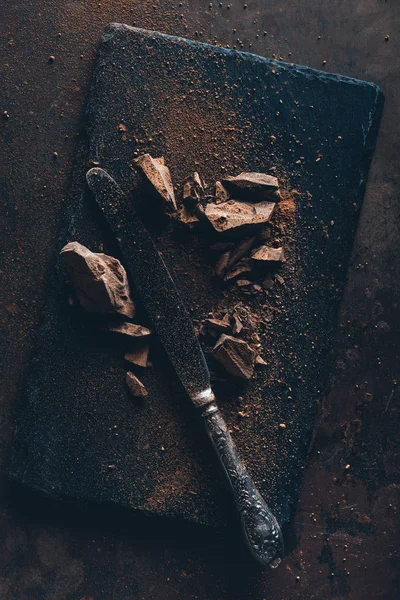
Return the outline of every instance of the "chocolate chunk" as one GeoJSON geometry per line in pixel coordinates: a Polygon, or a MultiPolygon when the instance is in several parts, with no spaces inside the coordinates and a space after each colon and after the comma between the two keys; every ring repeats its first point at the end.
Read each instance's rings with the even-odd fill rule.
{"type": "Polygon", "coordinates": [[[257,355],[255,359],[255,365],[260,366],[268,366],[266,362],[261,356],[257,355]]]}
{"type": "Polygon", "coordinates": [[[136,347],[125,353],[125,360],[133,364],[143,367],[147,367],[148,365],[149,346],[147,342],[138,343],[136,347]]]}
{"type": "Polygon", "coordinates": [[[125,322],[117,325],[107,326],[107,330],[113,332],[118,333],[136,338],[142,338],[151,335],[151,330],[145,327],[131,323],[125,322]]]}
{"type": "Polygon", "coordinates": [[[83,308],[90,312],[109,314],[119,314],[132,318],[135,313],[135,307],[130,295],[130,291],[125,269],[117,259],[102,253],[94,253],[84,246],[77,242],[72,242],[63,247],[60,253],[65,260],[68,272],[74,287],[79,302],[83,308]]]}
{"type": "Polygon", "coordinates": [[[254,237],[241,241],[231,252],[228,264],[228,268],[230,268],[238,262],[242,258],[247,255],[254,243],[256,237],[254,237]]]}
{"type": "Polygon", "coordinates": [[[254,250],[251,255],[251,258],[256,261],[263,262],[285,262],[286,260],[284,254],[283,247],[275,248],[267,246],[261,246],[254,250]]]}
{"type": "Polygon", "coordinates": [[[148,395],[148,393],[145,387],[139,379],[131,372],[127,372],[126,377],[126,382],[130,392],[134,397],[144,397],[148,395]]]}
{"type": "Polygon", "coordinates": [[[133,161],[141,170],[154,189],[158,196],[163,200],[166,210],[170,212],[176,211],[177,209],[173,186],[169,169],[165,164],[163,156],[155,159],[148,154],[144,154],[133,161]]]}
{"type": "Polygon", "coordinates": [[[212,351],[214,358],[224,367],[227,372],[236,377],[244,379],[250,379],[253,374],[256,353],[245,341],[228,335],[223,334],[217,342],[212,351]]]}
{"type": "Polygon", "coordinates": [[[194,171],[194,173],[185,179],[183,186],[183,202],[189,206],[193,206],[197,204],[200,200],[204,192],[204,186],[198,173],[194,171]]]}
{"type": "Polygon", "coordinates": [[[230,269],[225,276],[225,281],[230,281],[235,279],[239,276],[244,274],[248,274],[252,272],[254,266],[252,260],[248,259],[243,259],[230,269]]]}
{"type": "Polygon", "coordinates": [[[241,279],[236,281],[236,285],[239,287],[247,287],[251,285],[251,281],[250,281],[246,279],[241,279]]]}
{"type": "Polygon", "coordinates": [[[219,277],[223,278],[224,277],[227,270],[227,267],[230,255],[230,252],[226,252],[219,257],[215,265],[214,270],[215,274],[219,277]]]}
{"type": "Polygon", "coordinates": [[[235,177],[227,177],[222,182],[234,198],[249,201],[257,202],[271,200],[276,202],[280,199],[279,190],[279,186],[277,178],[263,173],[247,173],[243,172],[235,177]]]}
{"type": "Polygon", "coordinates": [[[230,199],[230,195],[227,189],[222,185],[220,181],[215,182],[215,200],[217,204],[219,204],[225,202],[230,199]]]}
{"type": "Polygon", "coordinates": [[[241,202],[234,200],[230,200],[220,204],[210,203],[205,206],[205,216],[214,229],[220,233],[242,229],[253,229],[269,221],[274,208],[275,204],[270,202],[260,202],[256,204],[241,202]]]}
{"type": "Polygon", "coordinates": [[[231,332],[231,327],[228,314],[222,319],[217,319],[209,318],[211,319],[206,319],[205,323],[207,327],[208,328],[215,331],[226,333],[231,332]]]}
{"type": "Polygon", "coordinates": [[[234,335],[239,335],[243,329],[243,325],[237,313],[234,313],[232,317],[233,323],[233,325],[232,330],[234,335]]]}

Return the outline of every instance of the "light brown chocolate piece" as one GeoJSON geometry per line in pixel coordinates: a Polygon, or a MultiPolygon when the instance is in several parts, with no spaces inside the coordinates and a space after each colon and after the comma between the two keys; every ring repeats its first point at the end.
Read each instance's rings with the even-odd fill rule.
{"type": "Polygon", "coordinates": [[[102,253],[94,253],[78,242],[72,242],[63,247],[60,253],[64,258],[70,278],[73,284],[78,301],[83,308],[90,312],[106,314],[120,314],[132,319],[135,313],[135,307],[130,295],[130,291],[125,269],[117,259],[102,253]]]}
{"type": "Polygon", "coordinates": [[[256,353],[245,341],[228,335],[223,334],[217,342],[212,351],[214,357],[224,368],[227,372],[236,377],[244,379],[249,379],[253,376],[256,353]]]}
{"type": "Polygon", "coordinates": [[[133,161],[141,170],[154,189],[164,202],[165,209],[170,212],[176,211],[177,209],[173,185],[169,169],[165,164],[163,157],[155,158],[148,154],[144,154],[133,161]]]}
{"type": "Polygon", "coordinates": [[[220,204],[210,203],[206,205],[204,213],[207,219],[217,233],[231,232],[246,228],[253,229],[269,221],[273,211],[275,204],[270,202],[260,202],[256,204],[231,200],[220,204]]]}
{"type": "Polygon", "coordinates": [[[284,255],[284,251],[282,247],[276,248],[270,247],[264,245],[254,250],[251,255],[252,259],[259,262],[285,262],[286,260],[284,255]]]}
{"type": "Polygon", "coordinates": [[[149,395],[145,387],[139,379],[131,372],[127,372],[126,377],[126,383],[132,396],[137,397],[145,397],[149,395]]]}
{"type": "Polygon", "coordinates": [[[262,173],[253,172],[249,173],[243,172],[234,177],[228,177],[222,180],[223,185],[226,187],[233,197],[243,200],[257,202],[271,200],[276,202],[280,199],[278,178],[262,173]]]}

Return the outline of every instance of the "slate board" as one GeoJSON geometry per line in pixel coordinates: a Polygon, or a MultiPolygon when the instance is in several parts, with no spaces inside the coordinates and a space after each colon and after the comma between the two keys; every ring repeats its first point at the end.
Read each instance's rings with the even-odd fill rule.
{"type": "MultiPolygon", "coordinates": [[[[245,170],[268,171],[272,167],[287,190],[298,189],[296,226],[288,245],[288,260],[281,273],[285,283],[264,299],[267,315],[275,314],[262,336],[268,367],[246,386],[224,390],[219,402],[242,454],[262,492],[283,524],[290,520],[299,493],[318,404],[324,384],[337,314],[383,104],[381,90],[372,84],[123,25],[110,24],[103,36],[86,115],[89,155],[84,141],[77,163],[70,204],[58,247],[76,239],[93,250],[117,254],[84,185],[85,168],[98,164],[109,171],[128,193],[135,187],[134,199],[145,211],[147,199],[128,164],[144,151],[165,158],[177,183],[196,168],[208,182],[245,170]],[[249,417],[242,419],[236,414],[244,406],[249,406],[249,417]]],[[[9,470],[11,478],[56,497],[115,504],[210,525],[224,525],[232,518],[220,475],[201,428],[160,347],[154,341],[151,368],[141,377],[151,394],[145,402],[132,401],[125,388],[124,347],[92,327],[67,305],[64,268],[59,260],[50,281],[37,348],[27,378],[26,391],[9,470]]],[[[241,299],[255,310],[261,311],[261,299],[224,291],[213,279],[208,241],[200,235],[179,235],[170,227],[159,226],[151,231],[195,320],[204,318],[209,311],[241,299]]]]}

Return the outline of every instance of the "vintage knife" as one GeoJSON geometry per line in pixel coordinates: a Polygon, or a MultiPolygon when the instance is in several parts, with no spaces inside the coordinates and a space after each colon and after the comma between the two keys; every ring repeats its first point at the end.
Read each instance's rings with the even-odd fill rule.
{"type": "Polygon", "coordinates": [[[124,262],[156,331],[180,380],[203,420],[208,434],[228,479],[241,520],[246,543],[251,553],[261,563],[275,568],[280,563],[283,552],[283,539],[279,524],[256,488],[239,455],[218,407],[210,385],[210,376],[203,352],[197,339],[189,316],[165,264],[132,204],[109,174],[100,168],[93,168],[86,173],[87,183],[111,230],[118,241],[124,262]]]}

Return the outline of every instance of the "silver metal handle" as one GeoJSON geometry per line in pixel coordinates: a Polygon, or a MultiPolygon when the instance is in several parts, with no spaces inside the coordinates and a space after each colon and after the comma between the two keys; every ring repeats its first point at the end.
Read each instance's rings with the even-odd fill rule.
{"type": "Polygon", "coordinates": [[[225,422],[216,404],[212,402],[202,408],[202,414],[207,432],[210,438],[228,479],[233,495],[236,506],[240,516],[247,545],[252,555],[263,565],[269,565],[274,568],[280,564],[283,553],[283,538],[278,522],[255,486],[239,455],[225,422]]]}

